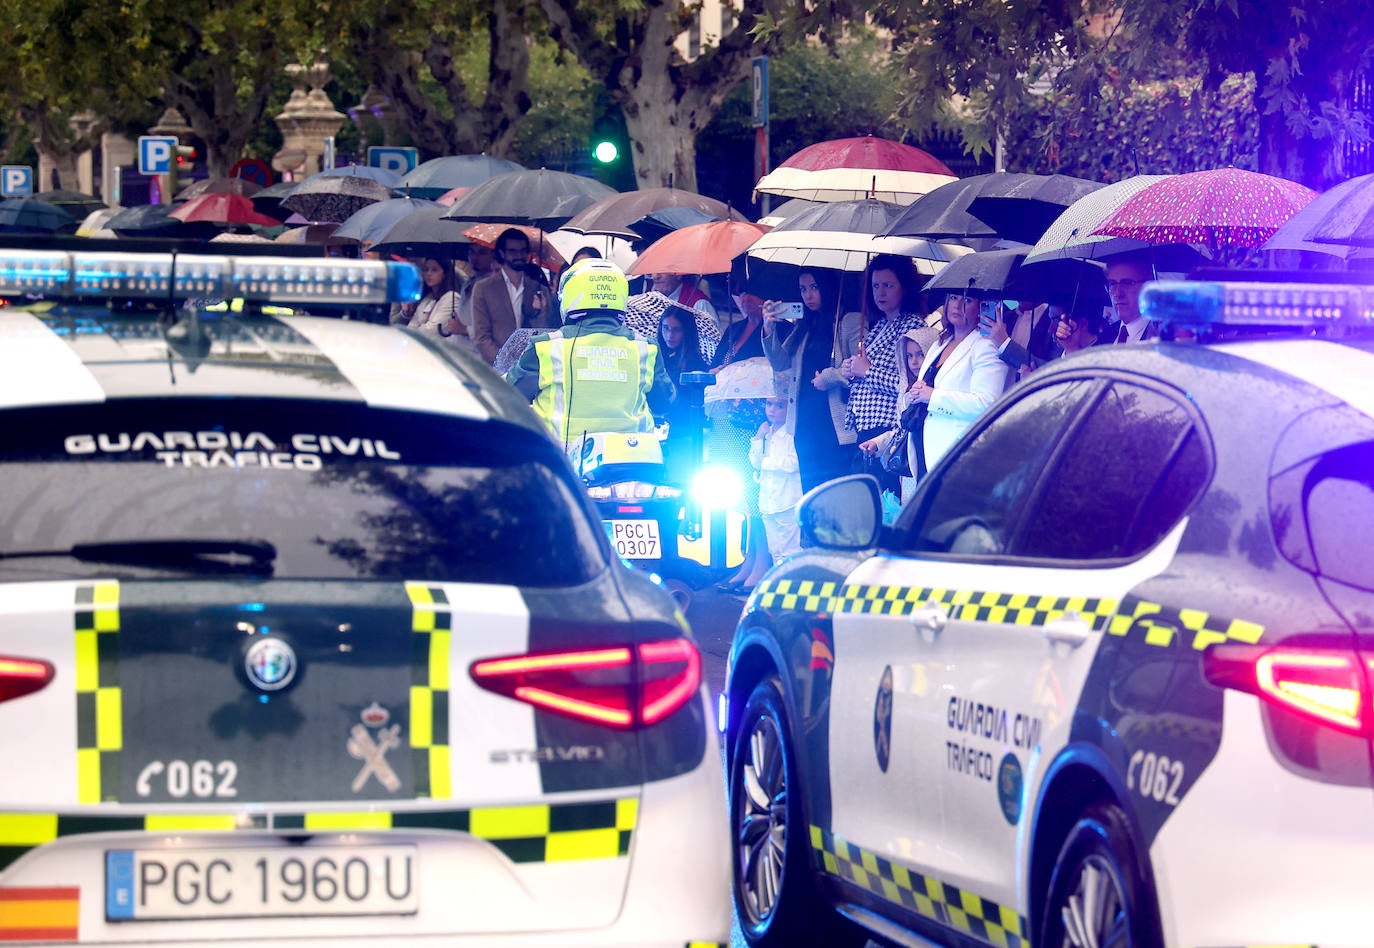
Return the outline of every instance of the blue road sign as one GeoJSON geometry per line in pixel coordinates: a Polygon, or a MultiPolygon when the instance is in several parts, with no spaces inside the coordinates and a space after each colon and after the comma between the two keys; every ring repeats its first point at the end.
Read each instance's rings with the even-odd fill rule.
{"type": "Polygon", "coordinates": [[[418,148],[412,147],[370,146],[367,151],[367,165],[384,169],[403,175],[414,169],[418,163],[418,148]]]}
{"type": "Polygon", "coordinates": [[[170,174],[175,157],[178,139],[170,136],[140,136],[139,141],[139,173],[145,175],[170,174]]]}
{"type": "Polygon", "coordinates": [[[5,198],[25,196],[33,194],[33,170],[31,166],[6,165],[0,167],[0,196],[5,198]]]}
{"type": "Polygon", "coordinates": [[[768,122],[769,113],[768,88],[768,55],[755,57],[751,60],[752,72],[752,127],[759,128],[765,126],[768,122]]]}

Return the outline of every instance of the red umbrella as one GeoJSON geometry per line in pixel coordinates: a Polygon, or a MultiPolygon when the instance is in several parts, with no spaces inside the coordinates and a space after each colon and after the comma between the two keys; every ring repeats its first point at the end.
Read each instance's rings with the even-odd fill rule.
{"type": "Polygon", "coordinates": [[[533,226],[498,223],[477,223],[462,230],[463,235],[473,242],[482,246],[494,248],[496,240],[505,230],[513,228],[524,233],[530,243],[532,253],[530,262],[554,271],[561,269],[567,262],[556,248],[547,239],[548,235],[542,230],[533,226]]]}
{"type": "Polygon", "coordinates": [[[1094,230],[1094,234],[1140,240],[1150,244],[1184,244],[1205,245],[1213,250],[1260,247],[1285,223],[1317,196],[1311,189],[1286,179],[1235,168],[1224,168],[1173,175],[1149,185],[1127,199],[1094,230]]]}
{"type": "Polygon", "coordinates": [[[809,200],[830,201],[860,200],[869,197],[894,203],[907,204],[934,189],[955,180],[957,176],[937,158],[918,148],[889,140],[868,136],[819,142],[801,149],[760,180],[754,189],[759,192],[809,200]]]}
{"type": "Polygon", "coordinates": [[[631,275],[658,273],[698,274],[725,273],[730,271],[732,259],[743,251],[770,229],[765,226],[737,221],[715,221],[688,226],[671,232],[644,250],[627,272],[631,275]]]}
{"type": "Polygon", "coordinates": [[[177,206],[169,212],[168,216],[186,222],[205,222],[229,224],[249,224],[272,227],[280,225],[280,221],[262,214],[256,210],[251,199],[244,195],[226,192],[216,192],[193,198],[177,206]]]}

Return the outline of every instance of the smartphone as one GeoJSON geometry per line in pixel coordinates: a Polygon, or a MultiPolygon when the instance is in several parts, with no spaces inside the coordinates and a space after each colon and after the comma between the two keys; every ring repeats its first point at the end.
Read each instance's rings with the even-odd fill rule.
{"type": "Polygon", "coordinates": [[[980,321],[979,330],[981,334],[985,336],[989,335],[993,324],[996,320],[998,303],[994,300],[985,300],[980,302],[980,321]]]}
{"type": "Polygon", "coordinates": [[[804,305],[799,302],[785,303],[783,309],[776,317],[780,319],[790,321],[794,321],[802,319],[804,314],[804,305]]]}

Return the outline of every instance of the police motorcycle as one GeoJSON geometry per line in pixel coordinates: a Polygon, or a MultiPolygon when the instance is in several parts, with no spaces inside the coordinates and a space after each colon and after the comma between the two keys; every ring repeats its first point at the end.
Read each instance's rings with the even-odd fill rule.
{"type": "MultiPolygon", "coordinates": [[[[678,417],[688,430],[674,432],[672,457],[665,453],[667,425],[654,425],[648,415],[634,432],[566,431],[563,440],[569,458],[582,479],[616,553],[631,566],[646,571],[669,590],[685,613],[694,591],[721,582],[745,562],[748,520],[742,506],[743,487],[733,470],[703,464],[704,390],[716,380],[710,372],[683,373],[678,395],[688,406],[678,417]]],[[[618,276],[605,308],[624,311],[628,300],[624,275],[607,261],[593,260],[570,268],[560,280],[559,295],[565,315],[577,312],[579,293],[594,292],[579,285],[589,271],[604,271],[608,282],[618,276]]],[[[576,375],[567,380],[568,391],[576,390],[576,375]]]]}

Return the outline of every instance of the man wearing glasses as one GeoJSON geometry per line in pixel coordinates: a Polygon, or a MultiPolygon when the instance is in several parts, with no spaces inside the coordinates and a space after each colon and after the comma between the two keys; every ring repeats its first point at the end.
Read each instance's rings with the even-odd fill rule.
{"type": "Polygon", "coordinates": [[[519,328],[553,329],[560,325],[551,294],[538,267],[530,264],[530,244],[527,235],[514,227],[501,232],[495,243],[495,256],[499,265],[494,273],[478,282],[472,292],[473,340],[483,358],[490,363],[494,362],[503,344],[519,328]]]}
{"type": "Polygon", "coordinates": [[[1137,342],[1158,337],[1158,326],[1154,321],[1145,319],[1141,316],[1139,301],[1144,284],[1155,278],[1154,269],[1149,258],[1144,254],[1135,253],[1116,256],[1107,261],[1105,276],[1108,290],[1116,317],[1118,322],[1110,326],[1103,341],[1115,343],[1137,342]]]}

